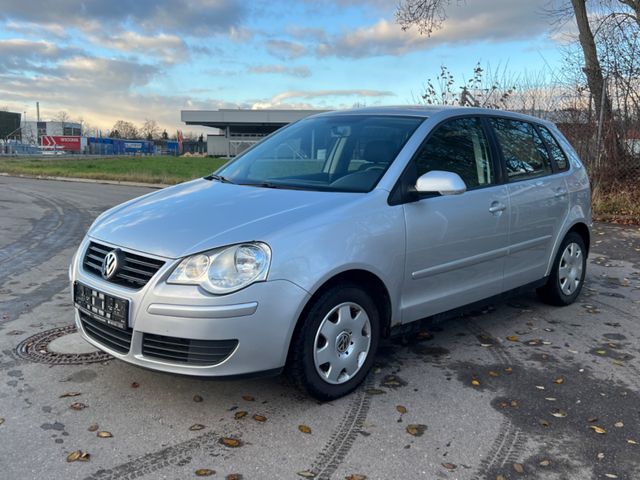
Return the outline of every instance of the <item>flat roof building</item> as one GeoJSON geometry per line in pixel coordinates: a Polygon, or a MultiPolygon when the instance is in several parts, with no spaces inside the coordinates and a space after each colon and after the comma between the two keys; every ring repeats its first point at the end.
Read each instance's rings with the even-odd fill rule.
{"type": "Polygon", "coordinates": [[[222,109],[218,110],[181,110],[181,120],[187,125],[196,125],[217,128],[221,133],[207,135],[207,153],[210,155],[230,157],[237,155],[264,137],[286,125],[314,114],[325,112],[327,110],[255,110],[222,109]]]}

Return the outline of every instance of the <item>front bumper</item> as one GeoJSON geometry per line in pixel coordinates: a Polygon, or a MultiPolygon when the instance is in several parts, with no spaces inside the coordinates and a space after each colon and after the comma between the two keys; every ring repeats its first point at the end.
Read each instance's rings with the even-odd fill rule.
{"type": "Polygon", "coordinates": [[[84,240],[70,268],[70,282],[78,281],[103,293],[129,300],[129,323],[131,338],[129,351],[123,354],[106,345],[81,319],[81,312],[75,309],[75,319],[78,329],[86,340],[98,348],[121,360],[146,368],[173,373],[200,376],[235,376],[280,369],[284,366],[296,321],[310,296],[306,291],[289,281],[279,280],[256,283],[240,291],[225,296],[215,296],[195,286],[169,285],[164,281],[179,260],[165,259],[166,263],[143,289],[134,290],[114,284],[82,270],[82,259],[89,240],[84,240]],[[170,360],[148,355],[143,347],[143,340],[152,336],[199,341],[224,341],[237,340],[237,344],[225,359],[213,365],[205,365],[184,360],[170,360]]]}

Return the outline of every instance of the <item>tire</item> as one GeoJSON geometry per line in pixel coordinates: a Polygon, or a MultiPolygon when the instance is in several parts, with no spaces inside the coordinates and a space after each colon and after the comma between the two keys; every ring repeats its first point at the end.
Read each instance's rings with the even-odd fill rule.
{"type": "Polygon", "coordinates": [[[380,336],[380,315],[374,301],[362,288],[353,284],[339,284],[322,293],[307,310],[293,339],[287,367],[287,372],[294,385],[318,400],[326,401],[338,398],[351,392],[361,384],[372,367],[380,336]]]}
{"type": "Polygon", "coordinates": [[[586,272],[586,263],[587,251],[584,240],[580,235],[575,232],[570,232],[566,236],[561,244],[553,264],[551,272],[546,284],[537,290],[540,297],[545,303],[558,306],[566,306],[572,304],[580,294],[583,285],[586,272]]]}

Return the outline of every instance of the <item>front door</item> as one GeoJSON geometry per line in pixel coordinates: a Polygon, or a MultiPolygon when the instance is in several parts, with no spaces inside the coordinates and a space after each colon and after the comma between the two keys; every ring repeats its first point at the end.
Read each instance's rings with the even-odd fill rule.
{"type": "Polygon", "coordinates": [[[403,322],[408,322],[448,310],[500,293],[502,289],[504,263],[508,249],[509,198],[506,185],[497,185],[496,163],[491,158],[489,143],[481,121],[473,116],[446,121],[435,129],[429,136],[414,159],[416,177],[433,170],[451,171],[458,174],[467,184],[467,193],[447,196],[430,195],[404,205],[406,228],[406,266],[402,302],[403,322]]]}

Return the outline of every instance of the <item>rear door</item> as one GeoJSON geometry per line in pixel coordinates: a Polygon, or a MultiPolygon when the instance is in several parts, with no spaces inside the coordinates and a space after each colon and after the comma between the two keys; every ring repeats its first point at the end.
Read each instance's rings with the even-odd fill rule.
{"type": "Polygon", "coordinates": [[[544,277],[556,237],[568,212],[568,196],[564,175],[557,175],[557,167],[552,163],[547,146],[535,125],[525,121],[503,118],[493,118],[489,121],[494,130],[502,157],[509,193],[510,213],[509,253],[505,266],[505,290],[536,281],[544,277]]]}
{"type": "Polygon", "coordinates": [[[503,271],[508,245],[508,186],[497,184],[500,176],[492,157],[486,129],[479,118],[465,117],[445,121],[434,130],[420,148],[409,166],[407,184],[414,185],[419,176],[433,170],[456,172],[465,181],[468,191],[460,195],[427,195],[404,205],[406,228],[406,259],[405,278],[402,299],[403,322],[407,322],[455,308],[499,293],[502,289],[503,271]]]}

